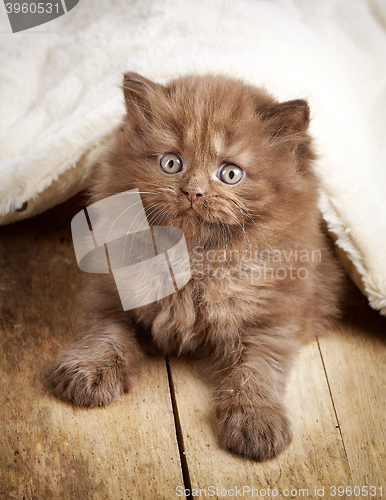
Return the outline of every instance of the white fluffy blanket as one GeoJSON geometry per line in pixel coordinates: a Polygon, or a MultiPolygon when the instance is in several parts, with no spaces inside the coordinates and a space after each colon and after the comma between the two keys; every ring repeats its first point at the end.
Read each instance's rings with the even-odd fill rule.
{"type": "Polygon", "coordinates": [[[372,306],[386,314],[386,4],[383,0],[165,0],[80,0],[79,4],[63,17],[28,31],[12,34],[4,8],[0,8],[0,156],[0,223],[5,224],[40,212],[67,199],[85,185],[93,161],[122,115],[121,76],[124,71],[133,70],[160,81],[186,73],[214,72],[242,78],[249,82],[265,87],[281,99],[308,98],[312,112],[312,132],[317,140],[320,158],[316,167],[324,192],[321,198],[321,209],[329,227],[351,264],[351,274],[368,297],[372,306]],[[29,206],[22,212],[14,211],[26,201],[29,206]]]}

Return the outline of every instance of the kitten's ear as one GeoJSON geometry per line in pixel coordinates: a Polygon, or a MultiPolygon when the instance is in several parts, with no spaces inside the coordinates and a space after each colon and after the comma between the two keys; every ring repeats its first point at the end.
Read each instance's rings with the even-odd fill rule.
{"type": "Polygon", "coordinates": [[[293,134],[294,135],[298,135],[307,130],[310,119],[310,111],[307,101],[299,99],[258,108],[256,111],[260,118],[264,121],[268,121],[272,128],[271,141],[272,141],[276,138],[293,134]]]}
{"type": "Polygon", "coordinates": [[[151,103],[155,95],[162,91],[163,87],[159,84],[155,83],[135,72],[128,72],[124,74],[122,88],[124,95],[127,112],[131,115],[134,114],[145,116],[149,118],[151,114],[151,103]]]}

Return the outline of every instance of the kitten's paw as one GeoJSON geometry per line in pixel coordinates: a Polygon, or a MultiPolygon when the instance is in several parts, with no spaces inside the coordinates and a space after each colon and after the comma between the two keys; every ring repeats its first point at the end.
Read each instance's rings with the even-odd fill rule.
{"type": "Polygon", "coordinates": [[[131,384],[131,380],[136,374],[128,372],[125,362],[119,355],[106,357],[102,360],[91,360],[79,355],[75,349],[65,351],[57,363],[49,377],[54,394],[58,397],[66,401],[70,401],[80,406],[87,406],[91,407],[106,406],[119,397],[123,392],[127,392],[131,384]]]}
{"type": "Polygon", "coordinates": [[[235,406],[231,406],[225,409],[220,407],[217,408],[217,415],[219,419],[219,439],[220,445],[231,452],[253,460],[261,462],[273,458],[282,452],[290,443],[292,439],[292,434],[289,421],[285,413],[284,407],[279,403],[268,403],[254,406],[250,405],[245,406],[241,405],[235,406]]]}

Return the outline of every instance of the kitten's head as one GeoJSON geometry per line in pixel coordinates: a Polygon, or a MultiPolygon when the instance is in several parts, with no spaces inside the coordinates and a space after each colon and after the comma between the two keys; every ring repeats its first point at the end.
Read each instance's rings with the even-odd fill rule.
{"type": "Polygon", "coordinates": [[[298,100],[280,103],[263,90],[244,84],[239,81],[217,76],[189,76],[176,79],[165,85],[157,84],[134,73],[126,73],[124,77],[123,88],[127,111],[123,125],[117,132],[115,144],[106,157],[106,163],[99,189],[107,194],[137,188],[141,193],[149,222],[154,225],[173,225],[182,228],[187,239],[210,240],[213,231],[227,239],[230,234],[235,242],[236,238],[254,237],[262,244],[277,244],[278,238],[290,236],[291,232],[307,225],[310,214],[315,212],[316,182],[310,167],[313,156],[307,131],[309,120],[309,109],[306,101],[298,100]]]}

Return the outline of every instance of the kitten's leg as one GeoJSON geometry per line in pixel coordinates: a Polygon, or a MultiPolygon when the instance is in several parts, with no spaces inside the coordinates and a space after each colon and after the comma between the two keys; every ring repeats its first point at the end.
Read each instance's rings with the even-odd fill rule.
{"type": "Polygon", "coordinates": [[[297,341],[288,337],[288,332],[277,330],[273,332],[257,332],[244,339],[233,366],[225,366],[219,370],[218,390],[215,404],[219,427],[219,440],[221,445],[232,452],[257,461],[264,461],[272,458],[284,450],[291,441],[292,435],[288,418],[282,400],[290,364],[300,345],[297,341]]]}
{"type": "Polygon", "coordinates": [[[139,375],[140,365],[143,355],[133,334],[129,323],[110,316],[95,314],[87,325],[87,334],[74,345],[64,350],[60,355],[50,376],[50,380],[55,394],[62,399],[76,403],[74,404],[94,407],[107,405],[119,396],[122,392],[127,392],[134,381],[139,375]]]}

